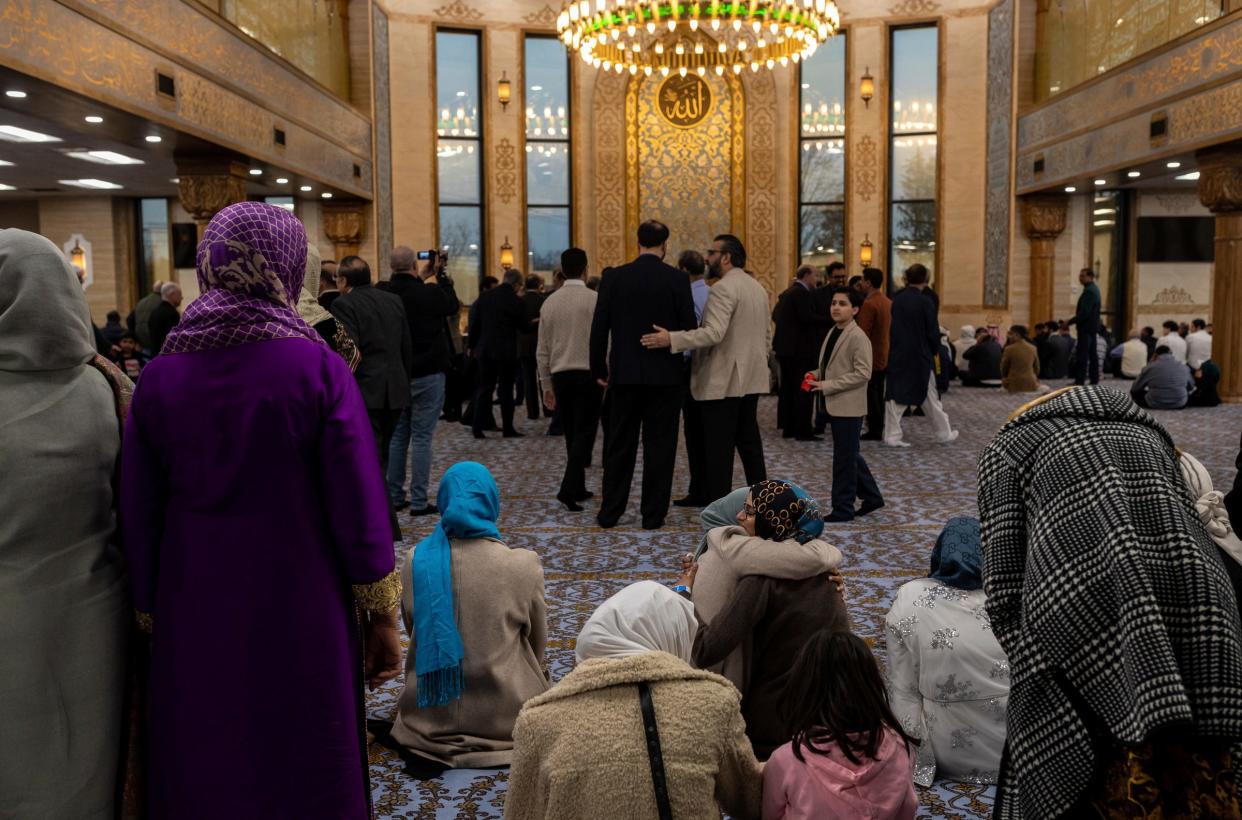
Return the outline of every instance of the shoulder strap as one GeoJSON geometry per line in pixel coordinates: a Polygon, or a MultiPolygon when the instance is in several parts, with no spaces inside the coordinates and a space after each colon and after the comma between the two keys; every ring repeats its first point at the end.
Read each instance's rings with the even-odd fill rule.
{"type": "Polygon", "coordinates": [[[658,731],[649,683],[643,681],[638,683],[639,696],[654,789],[660,820],[672,820],[672,816],[658,731]]]}

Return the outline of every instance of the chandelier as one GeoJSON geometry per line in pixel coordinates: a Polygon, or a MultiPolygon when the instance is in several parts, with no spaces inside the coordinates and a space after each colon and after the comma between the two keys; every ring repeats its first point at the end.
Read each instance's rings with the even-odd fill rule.
{"type": "Polygon", "coordinates": [[[710,70],[721,76],[727,69],[739,74],[748,65],[753,72],[764,66],[769,69],[808,58],[824,40],[836,32],[841,21],[834,0],[568,0],[557,18],[557,32],[563,43],[596,68],[644,75],[694,72],[701,76],[710,70]],[[711,39],[691,35],[701,30],[711,32],[711,39]]]}

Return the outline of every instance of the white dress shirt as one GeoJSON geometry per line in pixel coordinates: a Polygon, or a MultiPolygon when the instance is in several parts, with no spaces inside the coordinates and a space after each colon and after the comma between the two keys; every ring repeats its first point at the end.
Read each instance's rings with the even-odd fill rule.
{"type": "Polygon", "coordinates": [[[1189,334],[1186,339],[1187,349],[1187,362],[1191,368],[1196,370],[1202,366],[1203,362],[1212,358],[1212,336],[1205,330],[1198,330],[1189,334]]]}
{"type": "Polygon", "coordinates": [[[1168,347],[1173,358],[1177,361],[1183,364],[1187,364],[1187,355],[1188,349],[1186,340],[1181,337],[1177,332],[1169,332],[1162,336],[1157,341],[1157,347],[1163,345],[1168,347]]]}

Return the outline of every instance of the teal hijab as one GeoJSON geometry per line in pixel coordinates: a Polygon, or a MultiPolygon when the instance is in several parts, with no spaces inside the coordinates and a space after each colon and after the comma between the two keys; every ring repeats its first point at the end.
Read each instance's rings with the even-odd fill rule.
{"type": "Polygon", "coordinates": [[[937,540],[931,556],[931,570],[928,577],[937,579],[953,587],[969,591],[982,588],[982,573],[983,563],[980,522],[977,518],[963,516],[949,519],[937,540]]]}
{"type": "Polygon", "coordinates": [[[417,545],[412,560],[414,638],[416,642],[417,707],[442,706],[461,697],[464,684],[462,666],[464,649],[455,619],[450,548],[450,538],[501,538],[496,525],[500,509],[499,491],[493,478],[485,467],[475,462],[460,462],[447,469],[440,483],[436,499],[441,518],[434,531],[417,545]]]}

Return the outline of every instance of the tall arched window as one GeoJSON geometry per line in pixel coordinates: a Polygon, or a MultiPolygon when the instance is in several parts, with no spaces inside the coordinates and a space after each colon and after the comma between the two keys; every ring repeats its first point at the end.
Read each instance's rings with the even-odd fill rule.
{"type": "Polygon", "coordinates": [[[554,35],[526,35],[524,47],[524,88],[526,156],[526,204],[527,272],[547,273],[559,264],[560,255],[571,243],[571,196],[569,56],[563,44],[554,35]]]}
{"type": "Polygon", "coordinates": [[[482,111],[480,87],[480,33],[471,31],[437,30],[436,35],[437,142],[439,249],[449,255],[449,269],[455,280],[459,297],[468,304],[477,296],[484,246],[482,151],[482,111]]]}
{"type": "Polygon", "coordinates": [[[906,267],[920,262],[928,268],[933,284],[937,273],[935,267],[938,226],[937,221],[938,29],[936,25],[892,28],[890,45],[892,89],[890,114],[889,211],[889,281],[895,284],[906,267]]]}
{"type": "Polygon", "coordinates": [[[845,239],[845,86],[846,46],[845,33],[838,33],[819,47],[813,55],[799,65],[800,99],[800,117],[799,236],[800,262],[824,265],[843,256],[845,239]]]}

